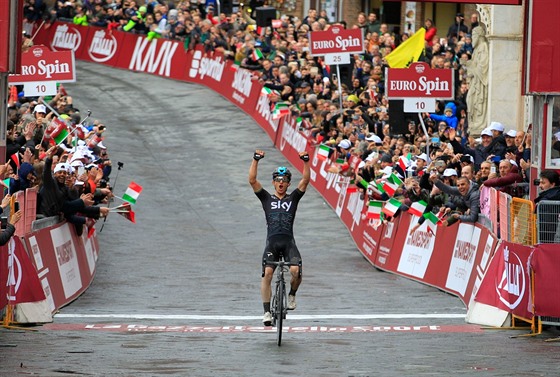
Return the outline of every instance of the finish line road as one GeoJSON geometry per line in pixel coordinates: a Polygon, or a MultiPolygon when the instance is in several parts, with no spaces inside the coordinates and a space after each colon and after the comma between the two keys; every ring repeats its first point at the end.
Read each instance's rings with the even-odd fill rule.
{"type": "MultiPolygon", "coordinates": [[[[203,87],[88,63],[77,62],[77,83],[65,85],[83,115],[90,108],[93,117],[107,126],[106,144],[114,167],[123,162],[122,170],[114,169],[110,179],[116,195],[121,197],[131,180],[144,187],[135,207],[136,225],[119,216],[110,215],[100,234],[100,253],[94,282],[79,299],[60,310],[53,322],[32,330],[0,329],[0,376],[190,376],[235,377],[275,375],[325,377],[353,376],[560,376],[560,343],[545,343],[541,338],[512,339],[508,336],[529,331],[486,331],[464,322],[466,311],[459,299],[428,286],[376,270],[361,256],[340,220],[311,186],[300,203],[294,229],[296,241],[303,258],[303,283],[297,295],[298,309],[288,314],[282,346],[278,348],[273,330],[262,328],[260,291],[261,259],[267,230],[261,205],[248,184],[248,171],[255,148],[266,150],[266,158],[259,163],[259,178],[265,187],[271,188],[271,171],[287,163],[262,130],[246,115],[219,96],[203,87]]],[[[302,175],[293,169],[294,182],[302,175]]]]}

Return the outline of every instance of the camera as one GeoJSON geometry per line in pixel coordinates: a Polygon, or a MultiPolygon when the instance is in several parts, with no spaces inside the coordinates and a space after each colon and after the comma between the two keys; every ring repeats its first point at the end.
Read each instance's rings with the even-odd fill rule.
{"type": "Polygon", "coordinates": [[[19,202],[16,201],[14,204],[14,213],[19,211],[19,202]]]}
{"type": "Polygon", "coordinates": [[[101,179],[98,183],[98,187],[101,188],[107,188],[107,180],[103,179],[101,179]]]}
{"type": "Polygon", "coordinates": [[[117,162],[117,165],[119,169],[123,168],[124,167],[124,163],[122,162],[117,162]]]}
{"type": "Polygon", "coordinates": [[[0,218],[0,223],[1,229],[6,229],[8,221],[8,218],[3,216],[1,217],[0,218]]]}

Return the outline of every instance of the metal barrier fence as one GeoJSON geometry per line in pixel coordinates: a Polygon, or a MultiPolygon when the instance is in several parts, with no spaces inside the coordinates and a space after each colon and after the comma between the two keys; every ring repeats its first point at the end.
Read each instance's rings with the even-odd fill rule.
{"type": "Polygon", "coordinates": [[[510,211],[510,237],[509,241],[519,244],[530,246],[534,245],[536,240],[536,231],[534,209],[534,205],[532,201],[526,199],[514,198],[511,198],[510,211]]]}
{"type": "Polygon", "coordinates": [[[536,219],[538,227],[537,236],[538,243],[560,243],[560,201],[554,201],[542,200],[537,205],[536,219]]]}

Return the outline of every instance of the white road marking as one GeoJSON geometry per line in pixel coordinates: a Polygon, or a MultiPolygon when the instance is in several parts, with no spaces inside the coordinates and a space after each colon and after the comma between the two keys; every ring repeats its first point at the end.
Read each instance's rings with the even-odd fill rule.
{"type": "MultiPolygon", "coordinates": [[[[70,313],[66,314],[60,313],[55,315],[55,318],[84,318],[107,319],[140,319],[163,320],[214,320],[237,321],[244,321],[249,320],[262,319],[262,316],[231,316],[209,315],[174,315],[152,314],[88,314],[70,313]]],[[[466,315],[457,313],[439,314],[345,314],[304,315],[292,314],[288,313],[288,318],[300,320],[327,319],[465,319],[466,315]]]]}

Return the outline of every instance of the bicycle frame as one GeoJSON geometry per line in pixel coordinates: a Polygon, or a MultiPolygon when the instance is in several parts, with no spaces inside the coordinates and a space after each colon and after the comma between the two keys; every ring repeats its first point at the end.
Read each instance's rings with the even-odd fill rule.
{"type": "Polygon", "coordinates": [[[289,266],[298,266],[299,270],[299,276],[301,276],[301,271],[302,265],[301,260],[297,262],[285,262],[282,260],[275,262],[268,262],[263,259],[263,269],[262,276],[264,276],[266,266],[276,266],[277,271],[276,272],[277,279],[276,280],[274,294],[272,297],[271,306],[271,313],[273,321],[272,326],[276,326],[277,330],[277,343],[280,347],[282,336],[282,325],[283,321],[286,317],[287,311],[287,301],[286,284],[284,278],[284,273],[289,271],[289,266]]]}

